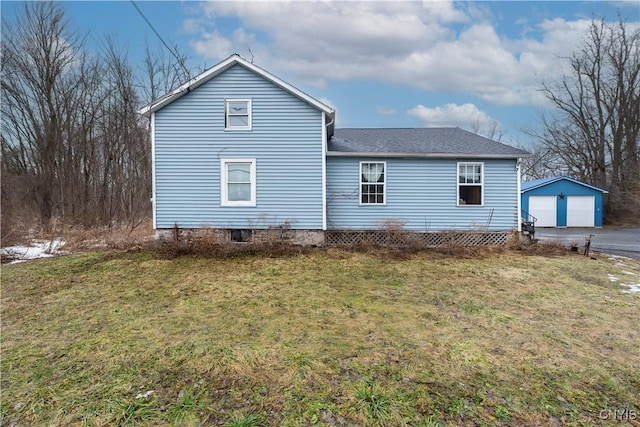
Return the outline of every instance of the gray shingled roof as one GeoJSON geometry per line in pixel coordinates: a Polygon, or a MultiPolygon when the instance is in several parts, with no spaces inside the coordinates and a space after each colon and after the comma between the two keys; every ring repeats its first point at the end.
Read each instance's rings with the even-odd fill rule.
{"type": "Polygon", "coordinates": [[[348,129],[336,129],[328,144],[329,155],[352,155],[363,154],[384,156],[385,155],[397,155],[422,157],[426,156],[439,157],[461,156],[476,157],[496,157],[509,158],[526,157],[530,153],[458,128],[350,128],[348,129]]]}

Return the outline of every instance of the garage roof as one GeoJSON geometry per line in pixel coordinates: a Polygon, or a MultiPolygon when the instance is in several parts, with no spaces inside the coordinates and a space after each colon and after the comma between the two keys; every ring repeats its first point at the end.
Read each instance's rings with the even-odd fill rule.
{"type": "Polygon", "coordinates": [[[573,178],[565,176],[561,176],[559,177],[552,177],[529,181],[522,182],[521,187],[521,191],[522,193],[556,182],[561,180],[565,180],[599,191],[604,194],[608,193],[608,191],[591,185],[573,178]]]}

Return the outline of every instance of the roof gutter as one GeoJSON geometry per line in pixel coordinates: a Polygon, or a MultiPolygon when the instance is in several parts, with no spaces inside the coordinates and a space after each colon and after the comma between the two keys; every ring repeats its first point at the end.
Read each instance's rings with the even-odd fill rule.
{"type": "Polygon", "coordinates": [[[529,154],[475,154],[453,153],[391,153],[369,152],[351,152],[327,151],[327,156],[338,157],[363,157],[386,158],[438,158],[440,159],[445,158],[449,159],[460,158],[485,159],[516,159],[530,157],[533,155],[529,154]]]}
{"type": "Polygon", "coordinates": [[[326,115],[330,120],[329,122],[325,124],[327,141],[334,135],[335,115],[335,110],[330,114],[326,114],[326,115]]]}
{"type": "Polygon", "coordinates": [[[184,83],[177,88],[161,97],[151,102],[137,112],[142,116],[149,117],[152,112],[157,111],[181,96],[196,88],[210,79],[214,75],[219,74],[236,64],[232,57],[226,58],[226,60],[184,83]]]}

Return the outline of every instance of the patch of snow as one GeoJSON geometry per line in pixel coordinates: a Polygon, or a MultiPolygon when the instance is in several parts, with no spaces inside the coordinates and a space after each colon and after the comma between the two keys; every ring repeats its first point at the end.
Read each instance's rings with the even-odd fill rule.
{"type": "Polygon", "coordinates": [[[2,256],[14,260],[9,263],[12,264],[34,259],[50,257],[66,253],[66,252],[60,249],[66,244],[63,240],[58,238],[50,240],[33,240],[30,246],[19,245],[1,248],[0,253],[2,256]]]}
{"type": "Polygon", "coordinates": [[[628,288],[629,289],[621,291],[624,293],[630,293],[628,294],[636,293],[640,293],[640,283],[638,284],[622,284],[620,285],[628,288]]]}
{"type": "Polygon", "coordinates": [[[629,263],[634,261],[633,259],[628,257],[617,255],[609,254],[605,254],[610,261],[614,262],[614,266],[625,268],[629,268],[629,263]]]}
{"type": "Polygon", "coordinates": [[[632,260],[632,258],[625,256],[618,255],[612,254],[606,254],[610,259],[615,260],[632,260]]]}
{"type": "Polygon", "coordinates": [[[144,393],[139,393],[137,396],[136,394],[136,399],[148,398],[154,394],[155,394],[155,390],[150,390],[144,393]]]}
{"type": "MultiPolygon", "coordinates": [[[[624,269],[621,273],[629,276],[640,276],[640,274],[636,271],[630,271],[630,270],[635,270],[637,265],[637,260],[619,255],[607,254],[608,258],[613,261],[615,266],[624,269]]],[[[610,281],[622,287],[622,291],[621,292],[629,294],[640,294],[640,283],[630,284],[621,283],[619,278],[614,275],[609,273],[607,275],[610,281]]]]}

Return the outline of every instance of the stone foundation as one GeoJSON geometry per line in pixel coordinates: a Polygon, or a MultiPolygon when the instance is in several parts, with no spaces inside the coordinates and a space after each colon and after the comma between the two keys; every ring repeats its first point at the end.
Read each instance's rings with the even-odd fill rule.
{"type": "Polygon", "coordinates": [[[157,229],[155,233],[155,238],[158,243],[178,241],[186,245],[199,240],[205,240],[212,243],[221,244],[226,244],[235,243],[239,244],[250,243],[277,243],[279,242],[302,246],[323,246],[325,237],[323,230],[302,230],[282,228],[241,230],[221,229],[206,228],[200,229],[186,229],[175,228],[171,229],[157,229]]]}

